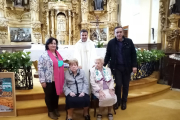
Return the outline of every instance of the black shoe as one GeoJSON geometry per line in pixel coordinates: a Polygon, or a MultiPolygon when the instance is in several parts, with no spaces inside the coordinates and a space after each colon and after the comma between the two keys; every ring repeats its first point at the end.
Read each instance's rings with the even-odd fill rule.
{"type": "Polygon", "coordinates": [[[118,106],[121,106],[121,103],[119,102],[120,103],[116,102],[116,104],[114,104],[113,108],[114,106],[114,110],[116,110],[120,107],[118,106]]]}
{"type": "Polygon", "coordinates": [[[122,102],[121,109],[123,110],[127,109],[125,108],[127,107],[126,102],[122,102]]]}
{"type": "Polygon", "coordinates": [[[90,116],[89,115],[85,115],[87,116],[84,116],[85,120],[90,120],[90,116]]]}
{"type": "Polygon", "coordinates": [[[69,120],[73,120],[71,119],[66,119],[69,120]]]}
{"type": "Polygon", "coordinates": [[[51,119],[57,120],[59,118],[53,113],[55,112],[49,112],[48,115],[51,119]]]}
{"type": "Polygon", "coordinates": [[[54,113],[57,117],[60,117],[60,114],[57,108],[56,110],[55,108],[54,113]]]}

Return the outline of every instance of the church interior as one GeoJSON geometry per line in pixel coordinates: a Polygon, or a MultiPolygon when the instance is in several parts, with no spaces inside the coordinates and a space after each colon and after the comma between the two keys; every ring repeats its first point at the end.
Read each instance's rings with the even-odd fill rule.
{"type": "MultiPolygon", "coordinates": [[[[67,63],[74,53],[74,46],[80,39],[80,31],[85,28],[88,32],[88,38],[94,42],[96,49],[97,55],[104,57],[106,52],[106,48],[109,41],[114,38],[114,28],[118,26],[122,26],[125,37],[132,39],[137,52],[138,60],[138,73],[131,75],[131,80],[129,86],[129,91],[127,105],[127,109],[125,110],[118,109],[114,115],[114,120],[180,120],[180,77],[179,73],[180,69],[180,0],[0,0],[0,73],[12,72],[12,68],[14,71],[14,83],[15,88],[13,100],[3,96],[3,82],[1,82],[2,75],[0,78],[0,120],[50,120],[47,115],[47,108],[44,99],[44,92],[39,82],[38,73],[37,62],[45,47],[46,40],[51,37],[57,38],[58,42],[59,52],[67,63]],[[27,63],[19,59],[16,64],[21,66],[21,62],[26,66],[16,68],[13,62],[10,66],[10,61],[15,59],[7,56],[18,57],[20,56],[27,57],[27,63]],[[9,108],[13,108],[13,111],[7,112],[1,111],[1,106],[8,106],[9,108]],[[151,55],[153,60],[144,56],[151,55]],[[6,62],[2,63],[5,58],[6,62]],[[22,52],[28,52],[25,54],[22,52]]],[[[59,103],[59,110],[61,115],[58,120],[66,119],[66,111],[65,96],[60,94],[59,103]]],[[[98,107],[95,103],[96,101],[91,100],[91,106],[89,112],[92,120],[96,120],[95,111],[98,107]]],[[[82,109],[77,109],[73,116],[75,120],[83,120],[82,109]]],[[[107,111],[103,111],[103,116],[102,120],[107,120],[107,111]]]]}

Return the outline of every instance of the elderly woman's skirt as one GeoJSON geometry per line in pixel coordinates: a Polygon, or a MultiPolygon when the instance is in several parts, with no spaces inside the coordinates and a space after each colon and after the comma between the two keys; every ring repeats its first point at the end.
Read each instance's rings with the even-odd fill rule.
{"type": "Polygon", "coordinates": [[[80,98],[78,93],[75,97],[71,97],[70,95],[66,96],[66,105],[67,109],[74,108],[80,108],[89,107],[90,105],[90,96],[86,94],[82,97],[81,96],[80,98]]]}
{"type": "Polygon", "coordinates": [[[94,95],[99,99],[99,106],[101,107],[105,107],[114,105],[117,101],[117,99],[116,95],[112,96],[111,95],[109,92],[109,89],[107,89],[103,90],[103,91],[105,95],[105,99],[104,97],[101,101],[99,98],[99,93],[95,93],[94,95]]]}

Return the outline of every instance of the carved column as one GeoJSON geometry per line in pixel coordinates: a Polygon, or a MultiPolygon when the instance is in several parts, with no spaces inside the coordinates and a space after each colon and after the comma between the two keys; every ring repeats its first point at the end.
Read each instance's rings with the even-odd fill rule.
{"type": "Polygon", "coordinates": [[[71,12],[72,11],[68,10],[69,23],[69,43],[68,43],[70,46],[71,42],[71,35],[72,37],[71,30],[71,12]]]}
{"type": "Polygon", "coordinates": [[[49,10],[47,10],[46,13],[46,22],[47,30],[47,34],[46,38],[49,38],[50,36],[49,23],[49,10]]]}
{"type": "Polygon", "coordinates": [[[73,12],[72,14],[73,20],[72,24],[73,22],[73,37],[72,44],[74,45],[76,43],[75,30],[75,13],[73,12]]]}
{"type": "Polygon", "coordinates": [[[5,4],[6,1],[4,0],[0,0],[0,44],[4,44],[8,42],[6,42],[8,39],[8,27],[7,22],[5,18],[4,11],[5,13],[5,6],[6,2],[5,4]]]}
{"type": "Polygon", "coordinates": [[[32,24],[31,22],[33,36],[34,38],[33,42],[38,43],[42,43],[42,39],[41,28],[41,22],[39,20],[39,0],[30,0],[30,4],[31,16],[31,20],[32,24]]]}
{"type": "Polygon", "coordinates": [[[88,4],[88,0],[81,0],[81,10],[82,20],[81,25],[81,29],[85,29],[88,30],[89,29],[88,18],[88,7],[89,9],[88,4]]]}
{"type": "Polygon", "coordinates": [[[55,37],[54,26],[54,10],[51,10],[51,33],[52,31],[51,36],[54,37],[55,37]]]}
{"type": "Polygon", "coordinates": [[[5,0],[0,0],[0,18],[4,18],[5,17],[4,14],[4,10],[5,6],[4,8],[5,4],[5,0]]]}

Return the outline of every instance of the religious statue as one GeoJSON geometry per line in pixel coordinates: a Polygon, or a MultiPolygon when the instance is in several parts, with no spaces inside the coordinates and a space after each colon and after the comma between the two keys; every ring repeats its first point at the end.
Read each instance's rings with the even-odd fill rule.
{"type": "Polygon", "coordinates": [[[103,10],[103,6],[104,2],[103,0],[94,0],[94,10],[103,10]]]}
{"type": "Polygon", "coordinates": [[[171,14],[180,14],[180,0],[170,0],[170,3],[169,8],[171,12],[171,14]]]}
{"type": "Polygon", "coordinates": [[[23,1],[21,0],[15,0],[15,5],[18,6],[23,6],[23,1]]]}

